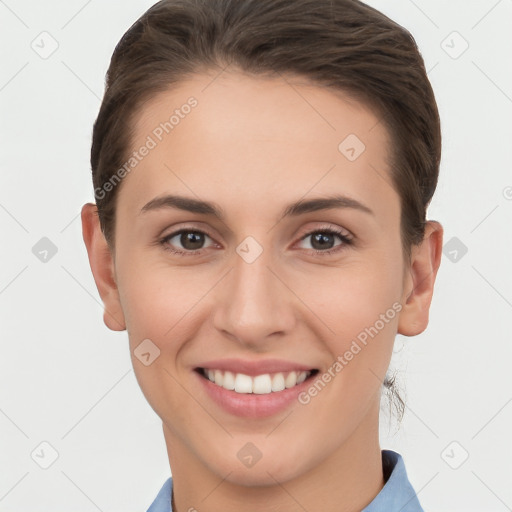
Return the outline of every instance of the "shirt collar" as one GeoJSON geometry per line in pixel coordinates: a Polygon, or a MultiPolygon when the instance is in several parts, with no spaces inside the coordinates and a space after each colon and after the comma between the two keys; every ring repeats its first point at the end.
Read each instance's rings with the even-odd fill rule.
{"type": "Polygon", "coordinates": [[[146,512],[172,512],[171,502],[172,488],[172,477],[169,477],[165,482],[155,499],[146,512]]]}
{"type": "Polygon", "coordinates": [[[382,450],[382,461],[384,477],[386,483],[379,493],[369,505],[362,510],[362,512],[424,512],[420,504],[416,494],[408,478],[403,458],[400,454],[391,450],[382,450]]]}
{"type": "MultiPolygon", "coordinates": [[[[370,504],[360,512],[424,512],[419,502],[416,494],[408,478],[404,461],[400,454],[391,450],[381,450],[384,478],[386,483],[379,493],[370,504]]],[[[168,478],[165,482],[155,499],[147,511],[148,512],[172,512],[171,502],[172,486],[172,478],[168,478]]]]}

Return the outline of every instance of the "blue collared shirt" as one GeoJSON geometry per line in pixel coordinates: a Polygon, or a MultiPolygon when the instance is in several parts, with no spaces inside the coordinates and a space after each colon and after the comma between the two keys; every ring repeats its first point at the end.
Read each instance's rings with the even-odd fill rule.
{"type": "MultiPolygon", "coordinates": [[[[385,484],[379,493],[368,506],[364,508],[361,512],[424,512],[419,502],[415,492],[409,481],[403,459],[400,454],[391,450],[382,450],[382,459],[385,484]]],[[[168,478],[153,502],[146,512],[172,512],[171,502],[172,484],[172,478],[168,478]]]]}

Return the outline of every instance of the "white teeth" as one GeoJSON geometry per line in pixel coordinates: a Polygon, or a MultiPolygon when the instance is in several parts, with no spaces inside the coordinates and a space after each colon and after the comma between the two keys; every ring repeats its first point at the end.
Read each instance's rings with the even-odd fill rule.
{"type": "Polygon", "coordinates": [[[285,384],[286,388],[290,388],[297,384],[297,373],[294,371],[293,371],[289,373],[285,380],[285,384]]]}
{"type": "Polygon", "coordinates": [[[278,373],[276,374],[275,374],[272,380],[272,391],[277,392],[277,391],[281,391],[285,389],[285,381],[284,376],[282,373],[278,373]]]}
{"type": "Polygon", "coordinates": [[[272,390],[272,383],[271,378],[269,374],[258,375],[258,376],[254,377],[252,391],[256,394],[269,394],[272,390]]]}
{"type": "Polygon", "coordinates": [[[233,390],[238,393],[245,394],[249,393],[260,394],[268,394],[272,392],[278,392],[302,383],[312,373],[309,371],[292,371],[287,374],[282,373],[270,374],[264,374],[253,377],[240,373],[225,372],[218,370],[207,369],[202,372],[213,383],[228,390],[233,390]]]}
{"type": "Polygon", "coordinates": [[[307,372],[300,372],[297,377],[297,384],[299,384],[303,382],[307,377],[307,372]]]}
{"type": "Polygon", "coordinates": [[[224,378],[222,386],[226,389],[229,390],[234,390],[235,388],[235,376],[232,372],[226,371],[224,374],[224,378]]]}
{"type": "Polygon", "coordinates": [[[249,376],[240,373],[236,375],[235,382],[235,386],[234,390],[238,393],[252,393],[252,378],[249,376]]]}

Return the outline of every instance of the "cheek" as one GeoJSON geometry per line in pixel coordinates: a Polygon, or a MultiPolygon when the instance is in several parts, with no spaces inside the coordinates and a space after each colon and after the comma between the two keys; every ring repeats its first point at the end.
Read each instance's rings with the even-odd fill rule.
{"type": "Polygon", "coordinates": [[[187,321],[187,316],[194,306],[206,292],[207,288],[204,282],[200,283],[189,270],[175,269],[161,263],[154,263],[147,257],[132,255],[131,258],[119,263],[118,267],[119,287],[120,296],[128,332],[135,343],[135,338],[153,338],[161,340],[171,337],[175,330],[187,321]]]}
{"type": "Polygon", "coordinates": [[[156,267],[147,257],[141,262],[134,258],[119,265],[119,290],[127,328],[132,362],[137,381],[147,401],[159,416],[163,418],[172,410],[173,414],[172,424],[187,424],[191,417],[197,417],[202,411],[195,408],[196,404],[178,382],[182,380],[182,368],[177,364],[181,349],[193,335],[191,327],[198,324],[197,311],[194,306],[206,292],[191,283],[183,273],[166,268],[156,267]],[[149,353],[150,362],[144,359],[143,353],[149,353]]]}
{"type": "Polygon", "coordinates": [[[316,274],[313,287],[304,285],[298,288],[297,293],[315,314],[317,325],[321,325],[317,334],[328,348],[332,358],[331,373],[337,376],[332,379],[333,389],[338,389],[342,400],[366,401],[380,386],[379,379],[383,379],[389,363],[397,330],[399,314],[402,307],[400,303],[403,270],[400,258],[390,254],[385,254],[381,251],[343,268],[329,268],[322,274],[316,274]]]}
{"type": "MultiPolygon", "coordinates": [[[[385,330],[379,321],[378,326],[388,336],[390,324],[395,325],[397,321],[396,309],[400,308],[399,301],[402,291],[402,269],[399,258],[376,251],[374,255],[367,255],[363,258],[355,258],[348,264],[341,263],[338,267],[324,268],[306,276],[290,276],[296,293],[317,317],[325,327],[324,334],[334,339],[346,341],[356,337],[366,328],[374,325],[387,312],[385,330]]],[[[340,349],[344,348],[340,341],[340,349]]]]}

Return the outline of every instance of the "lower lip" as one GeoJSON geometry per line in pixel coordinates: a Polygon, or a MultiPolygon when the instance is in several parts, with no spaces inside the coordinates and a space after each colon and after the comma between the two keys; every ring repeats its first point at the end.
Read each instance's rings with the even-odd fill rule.
{"type": "Polygon", "coordinates": [[[287,388],[278,392],[273,392],[266,394],[260,394],[248,393],[244,394],[238,393],[232,390],[228,390],[215,384],[205,377],[195,371],[193,372],[202,383],[210,398],[226,411],[237,416],[249,418],[261,418],[271,416],[288,408],[294,401],[298,401],[298,395],[310,385],[311,376],[301,383],[291,388],[287,388]]]}

